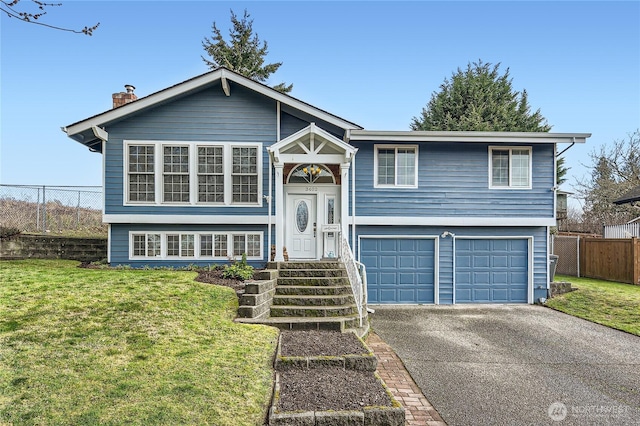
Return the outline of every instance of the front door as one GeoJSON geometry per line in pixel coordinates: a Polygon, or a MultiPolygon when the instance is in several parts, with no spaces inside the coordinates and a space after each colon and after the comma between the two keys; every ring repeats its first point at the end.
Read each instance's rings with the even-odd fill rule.
{"type": "Polygon", "coordinates": [[[314,194],[289,194],[287,214],[287,223],[288,239],[287,250],[290,259],[316,259],[316,247],[317,221],[316,202],[317,196],[314,194]]]}

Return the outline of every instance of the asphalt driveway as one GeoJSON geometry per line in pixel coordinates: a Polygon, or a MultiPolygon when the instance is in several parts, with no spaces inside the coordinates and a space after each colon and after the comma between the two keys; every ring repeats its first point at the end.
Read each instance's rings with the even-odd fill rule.
{"type": "Polygon", "coordinates": [[[373,330],[395,350],[427,398],[449,425],[607,425],[640,425],[640,337],[617,331],[539,306],[525,305],[458,305],[453,307],[433,306],[399,307],[374,306],[375,313],[370,315],[373,330]]]}

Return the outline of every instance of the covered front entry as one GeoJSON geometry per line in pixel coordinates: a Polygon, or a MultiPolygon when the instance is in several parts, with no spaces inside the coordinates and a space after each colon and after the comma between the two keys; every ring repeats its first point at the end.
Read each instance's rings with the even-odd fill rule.
{"type": "Polygon", "coordinates": [[[355,154],[357,150],[312,123],[308,126],[268,148],[275,176],[275,261],[283,261],[285,248],[290,259],[315,259],[339,257],[340,237],[348,235],[348,224],[349,170],[355,154]]]}

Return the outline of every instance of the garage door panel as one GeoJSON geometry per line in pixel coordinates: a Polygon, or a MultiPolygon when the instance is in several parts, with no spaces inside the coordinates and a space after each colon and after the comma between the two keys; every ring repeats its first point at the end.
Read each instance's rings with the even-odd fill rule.
{"type": "Polygon", "coordinates": [[[402,268],[412,268],[410,269],[416,268],[417,264],[417,260],[415,255],[403,255],[399,256],[399,267],[402,268]]]}
{"type": "Polygon", "coordinates": [[[361,238],[361,260],[367,267],[368,303],[434,303],[435,243],[433,239],[399,238],[361,238]]]}
{"type": "Polygon", "coordinates": [[[455,299],[457,303],[491,303],[528,302],[528,239],[461,239],[456,241],[456,248],[455,299]]]}

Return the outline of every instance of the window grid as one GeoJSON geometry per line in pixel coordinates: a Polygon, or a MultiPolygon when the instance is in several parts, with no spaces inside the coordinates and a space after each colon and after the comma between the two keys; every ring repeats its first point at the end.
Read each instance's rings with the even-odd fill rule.
{"type": "Polygon", "coordinates": [[[227,247],[228,243],[228,239],[226,234],[216,234],[214,237],[215,241],[214,250],[214,257],[228,257],[228,249],[227,247]]]}
{"type": "Polygon", "coordinates": [[[259,257],[260,255],[261,239],[259,234],[247,234],[247,247],[246,249],[247,257],[259,257]]]}
{"type": "Polygon", "coordinates": [[[391,149],[378,149],[378,184],[383,185],[395,185],[395,150],[391,149]]]}
{"type": "Polygon", "coordinates": [[[161,256],[161,236],[158,234],[151,234],[147,236],[147,257],[157,257],[161,256]]]}
{"type": "Polygon", "coordinates": [[[253,203],[257,202],[258,196],[258,178],[257,155],[257,147],[232,147],[232,202],[237,203],[253,203]]]}
{"type": "Polygon", "coordinates": [[[376,147],[377,172],[376,185],[381,186],[412,187],[417,186],[417,168],[416,164],[417,156],[417,147],[376,147]]]}
{"type": "Polygon", "coordinates": [[[198,201],[209,203],[224,203],[224,170],[223,163],[224,159],[222,146],[198,146],[198,201]]]}
{"type": "Polygon", "coordinates": [[[203,234],[201,235],[200,236],[200,256],[205,257],[212,257],[213,255],[213,239],[212,235],[208,234],[203,234]]]}
{"type": "Polygon", "coordinates": [[[165,202],[189,202],[189,196],[190,192],[189,183],[189,147],[185,146],[163,146],[163,193],[165,202]]]}
{"type": "Polygon", "coordinates": [[[179,256],[180,241],[180,237],[179,234],[170,234],[166,236],[167,246],[167,256],[179,256]]]}
{"type": "Polygon", "coordinates": [[[180,238],[181,238],[180,243],[181,248],[180,251],[180,256],[185,257],[195,257],[195,238],[194,234],[182,234],[180,238]]]}
{"type": "Polygon", "coordinates": [[[233,255],[234,257],[238,256],[242,256],[246,251],[246,236],[244,235],[233,235],[233,255]]]}
{"type": "Polygon", "coordinates": [[[128,148],[128,155],[129,201],[134,202],[155,202],[155,175],[154,166],[155,162],[154,151],[155,146],[145,145],[130,145],[128,148]]]}
{"type": "Polygon", "coordinates": [[[165,233],[159,234],[131,233],[131,257],[140,258],[162,257],[162,251],[164,247],[166,258],[225,259],[232,257],[239,257],[246,253],[248,258],[262,259],[262,243],[263,235],[259,233],[165,233]]]}
{"type": "Polygon", "coordinates": [[[137,143],[133,142],[126,142],[125,155],[127,161],[126,170],[127,188],[125,202],[158,204],[165,203],[178,203],[194,205],[219,204],[224,206],[252,204],[260,206],[260,187],[262,165],[260,159],[261,148],[260,144],[252,145],[234,145],[224,142],[215,144],[186,142],[174,143],[151,142],[137,143]]]}
{"type": "Polygon", "coordinates": [[[530,161],[531,153],[530,149],[514,148],[491,148],[491,186],[498,188],[528,188],[531,184],[531,170],[530,161]]]}
{"type": "Polygon", "coordinates": [[[146,236],[137,234],[133,236],[133,255],[136,256],[146,256],[146,249],[145,251],[146,243],[146,236]]]}

